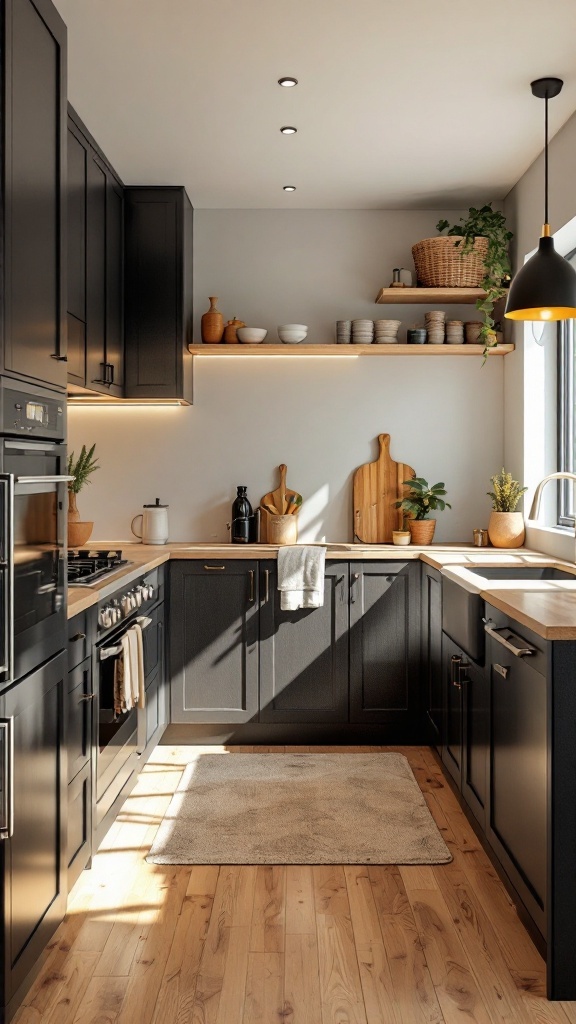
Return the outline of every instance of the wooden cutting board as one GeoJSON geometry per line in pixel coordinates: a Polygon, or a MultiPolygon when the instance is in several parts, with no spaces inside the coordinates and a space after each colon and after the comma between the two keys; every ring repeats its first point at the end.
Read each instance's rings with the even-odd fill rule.
{"type": "Polygon", "coordinates": [[[354,538],[364,543],[392,543],[392,530],[402,529],[403,517],[402,510],[393,508],[393,503],[406,495],[409,488],[403,485],[403,481],[415,477],[415,471],[406,464],[394,461],[390,456],[390,434],[379,434],[378,439],[380,448],[378,460],[360,466],[354,475],[353,488],[353,510],[354,538]]]}

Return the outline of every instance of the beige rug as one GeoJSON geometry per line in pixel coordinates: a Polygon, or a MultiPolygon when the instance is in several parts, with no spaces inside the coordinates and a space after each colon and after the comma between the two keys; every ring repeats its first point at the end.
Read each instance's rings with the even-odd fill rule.
{"type": "Polygon", "coordinates": [[[452,859],[404,755],[391,753],[313,754],[206,754],[187,766],[146,860],[159,864],[429,864],[446,863],[452,859]]]}

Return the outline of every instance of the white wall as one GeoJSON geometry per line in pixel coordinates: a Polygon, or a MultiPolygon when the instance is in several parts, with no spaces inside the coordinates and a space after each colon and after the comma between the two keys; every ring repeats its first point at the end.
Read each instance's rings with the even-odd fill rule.
{"type": "MultiPolygon", "coordinates": [[[[473,527],[487,525],[489,477],[503,464],[503,359],[492,357],[482,369],[480,358],[288,359],[215,360],[202,357],[195,365],[195,405],[189,408],[70,409],[69,432],[71,448],[96,441],[102,468],[78,499],[82,516],[95,521],[95,539],[128,539],[130,518],[157,496],[170,504],[171,540],[227,540],[226,528],[236,484],[246,484],[253,503],[277,484],[276,467],[282,462],[289,464],[288,484],[305,495],[301,518],[301,539],[352,540],[352,477],[356,466],[377,456],[376,436],[382,431],[392,434],[392,457],[406,462],[431,482],[445,480],[454,509],[438,516],[437,540],[470,540],[473,527]]],[[[339,318],[395,316],[394,308],[374,306],[377,290],[390,282],[392,266],[411,267],[410,243],[430,234],[443,211],[200,211],[195,214],[195,301],[197,317],[208,307],[207,294],[218,294],[222,312],[274,332],[278,322],[302,322],[310,325],[309,342],[332,342],[334,321],[339,318]]],[[[423,318],[424,307],[395,307],[406,324],[423,318]]],[[[473,307],[452,307],[453,317],[475,318],[473,307]]]]}
{"type": "MultiPolygon", "coordinates": [[[[529,509],[534,487],[542,477],[557,469],[556,448],[556,327],[550,324],[542,334],[539,325],[514,324],[510,333],[517,350],[505,359],[505,466],[529,487],[524,509],[529,509]]],[[[576,246],[576,196],[573,183],[573,171],[576,161],[576,115],[573,115],[552,140],[549,149],[550,181],[550,223],[558,251],[563,255],[576,246]]],[[[514,232],[513,252],[514,270],[518,269],[537,246],[543,221],[544,173],[542,153],[506,197],[504,209],[510,229],[514,232]]],[[[553,484],[548,484],[541,520],[547,530],[528,529],[528,543],[541,550],[570,559],[574,559],[574,537],[561,531],[549,532],[556,520],[555,489],[553,484]]]]}

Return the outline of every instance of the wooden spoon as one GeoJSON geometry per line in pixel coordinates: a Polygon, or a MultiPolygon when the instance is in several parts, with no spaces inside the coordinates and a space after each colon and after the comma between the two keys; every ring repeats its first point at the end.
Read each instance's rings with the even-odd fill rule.
{"type": "Polygon", "coordinates": [[[279,511],[280,516],[286,514],[286,481],[287,467],[284,463],[279,466],[280,476],[280,486],[272,493],[273,503],[279,511]]]}

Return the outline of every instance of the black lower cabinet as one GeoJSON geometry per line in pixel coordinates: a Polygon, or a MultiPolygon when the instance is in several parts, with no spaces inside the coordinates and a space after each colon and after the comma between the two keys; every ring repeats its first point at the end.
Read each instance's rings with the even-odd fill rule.
{"type": "Polygon", "coordinates": [[[281,611],[276,562],[260,562],[260,721],[270,723],[345,723],[348,719],[348,609],[349,575],[348,563],[327,562],[324,585],[324,603],[322,608],[281,611]]]}
{"type": "Polygon", "coordinates": [[[164,644],[165,624],[164,613],[165,605],[162,601],[150,614],[151,622],[143,631],[144,662],[145,668],[145,705],[138,712],[138,751],[142,753],[152,748],[159,740],[167,722],[167,685],[165,667],[165,655],[164,644]]]}
{"type": "Polygon", "coordinates": [[[68,671],[65,701],[67,769],[67,888],[69,892],[84,869],[90,865],[93,850],[92,843],[93,815],[94,699],[92,652],[96,629],[96,609],[92,608],[71,618],[68,623],[68,671]]]}
{"type": "Polygon", "coordinates": [[[257,719],[259,702],[258,599],[258,562],[249,560],[184,561],[171,564],[170,605],[170,644],[171,722],[176,723],[243,723],[257,719]]]}
{"type": "Polygon", "coordinates": [[[415,739],[420,715],[420,615],[420,563],[376,562],[372,563],[350,563],[350,722],[357,724],[380,724],[394,726],[394,741],[405,742],[415,739]]]}
{"type": "Polygon", "coordinates": [[[420,677],[424,698],[424,706],[427,741],[441,753],[444,735],[443,702],[442,624],[442,576],[440,572],[423,562],[422,567],[421,637],[421,670],[420,677]]]}
{"type": "Polygon", "coordinates": [[[480,824],[485,827],[488,794],[490,726],[489,678],[483,666],[476,664],[444,633],[443,638],[444,681],[444,743],[442,751],[443,764],[456,783],[470,809],[480,824]]]}
{"type": "Polygon", "coordinates": [[[490,638],[488,648],[488,662],[490,669],[491,730],[490,743],[491,777],[491,798],[487,835],[491,845],[542,934],[546,936],[546,884],[548,820],[547,815],[548,744],[547,725],[546,644],[530,632],[517,633],[514,625],[515,635],[535,652],[525,657],[514,656],[499,641],[490,638]]]}
{"type": "Polygon", "coordinates": [[[4,727],[12,730],[13,756],[8,775],[6,797],[12,806],[13,826],[11,836],[0,843],[4,883],[3,902],[3,947],[4,955],[3,999],[6,1020],[12,1016],[31,980],[31,973],[40,962],[46,946],[64,915],[66,907],[66,792],[67,782],[64,714],[67,673],[66,655],[62,653],[2,694],[0,698],[0,717],[10,724],[4,727]]]}

